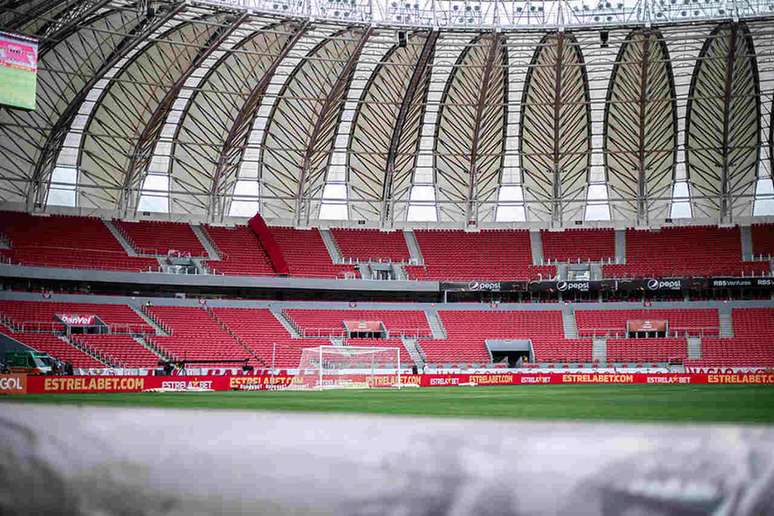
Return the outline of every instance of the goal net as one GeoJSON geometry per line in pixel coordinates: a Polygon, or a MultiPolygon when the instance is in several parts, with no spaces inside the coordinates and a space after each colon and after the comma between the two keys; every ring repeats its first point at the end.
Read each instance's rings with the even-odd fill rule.
{"type": "Polygon", "coordinates": [[[399,348],[391,347],[319,346],[319,347],[303,349],[297,373],[289,389],[297,390],[330,389],[385,387],[400,387],[401,366],[399,348]]]}

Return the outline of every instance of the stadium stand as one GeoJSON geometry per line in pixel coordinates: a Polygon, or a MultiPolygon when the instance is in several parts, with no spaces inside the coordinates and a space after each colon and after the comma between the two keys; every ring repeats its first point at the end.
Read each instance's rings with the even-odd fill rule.
{"type": "Polygon", "coordinates": [[[546,261],[568,262],[607,261],[615,259],[615,234],[613,230],[601,229],[572,229],[559,232],[542,230],[541,237],[543,252],[543,256],[546,261]]]}
{"type": "Polygon", "coordinates": [[[226,308],[217,308],[211,309],[216,318],[260,356],[267,366],[271,366],[273,355],[275,367],[286,368],[294,368],[298,366],[301,355],[301,350],[305,348],[331,344],[330,339],[307,339],[293,338],[284,327],[268,309],[226,308]]]}
{"type": "Polygon", "coordinates": [[[0,213],[0,231],[11,241],[11,251],[6,253],[14,263],[35,266],[133,271],[154,270],[158,269],[158,261],[152,258],[129,257],[121,246],[100,219],[86,217],[54,216],[47,217],[33,216],[25,213],[4,211],[0,213]]]}
{"type": "Polygon", "coordinates": [[[562,322],[562,315],[560,311],[500,311],[494,312],[472,311],[438,311],[448,336],[448,339],[438,340],[421,339],[420,344],[428,362],[438,364],[463,362],[468,363],[485,364],[491,361],[485,345],[486,339],[528,339],[532,341],[536,361],[574,361],[591,362],[591,340],[564,338],[562,322]]]}
{"type": "Polygon", "coordinates": [[[62,331],[66,327],[57,321],[55,317],[58,314],[79,315],[95,315],[115,331],[138,333],[152,333],[153,329],[135,312],[128,305],[112,304],[73,303],[21,301],[5,301],[0,301],[0,317],[4,316],[8,322],[18,328],[32,327],[54,331],[62,331]]]}
{"type": "Polygon", "coordinates": [[[606,335],[613,336],[625,336],[627,321],[632,320],[667,320],[670,334],[675,333],[687,335],[703,335],[707,336],[718,335],[719,331],[719,321],[717,309],[643,309],[641,310],[576,310],[575,315],[578,334],[582,336],[606,335]]]}
{"type": "Polygon", "coordinates": [[[734,336],[730,338],[707,338],[701,340],[702,354],[702,359],[686,361],[686,365],[705,366],[761,366],[774,367],[774,308],[733,308],[732,317],[734,336]]]}
{"type": "Polygon", "coordinates": [[[343,257],[360,261],[379,261],[408,262],[410,254],[402,231],[396,231],[388,232],[371,229],[351,229],[335,228],[331,231],[343,257]]]}
{"type": "Polygon", "coordinates": [[[276,242],[284,254],[291,276],[312,277],[341,278],[346,273],[355,274],[355,268],[350,265],[338,265],[333,263],[318,230],[301,230],[284,227],[273,227],[271,230],[276,242]]]}
{"type": "Polygon", "coordinates": [[[380,310],[337,310],[289,309],[284,311],[301,334],[310,336],[325,335],[340,336],[346,334],[343,321],[381,321],[391,336],[403,335],[408,336],[428,336],[433,335],[428,325],[427,319],[423,311],[408,311],[396,310],[392,311],[380,310]]]}
{"type": "Polygon", "coordinates": [[[59,360],[70,363],[75,368],[105,368],[107,365],[99,361],[70,344],[58,336],[48,333],[38,333],[25,332],[21,333],[5,333],[10,337],[37,351],[47,353],[51,356],[59,360]]]}
{"type": "Polygon", "coordinates": [[[83,344],[109,358],[111,362],[122,367],[135,368],[153,368],[158,367],[159,357],[141,345],[130,336],[126,335],[102,334],[85,334],[81,335],[74,335],[70,338],[75,342],[83,344]]]}
{"type": "Polygon", "coordinates": [[[145,221],[133,222],[117,220],[113,222],[137,252],[144,254],[166,255],[170,250],[189,254],[193,256],[207,256],[207,253],[194,233],[189,224],[177,223],[162,221],[145,221]]]}
{"type": "Polygon", "coordinates": [[[683,338],[647,338],[637,339],[632,338],[628,339],[607,339],[607,362],[668,362],[674,359],[685,360],[687,356],[687,340],[683,338]]]}
{"type": "Polygon", "coordinates": [[[254,233],[246,226],[225,227],[205,226],[205,231],[220,253],[220,261],[209,260],[206,265],[214,272],[231,275],[244,275],[267,276],[274,275],[274,271],[267,255],[254,233]]]}
{"type": "Polygon", "coordinates": [[[169,329],[171,336],[159,336],[147,337],[150,342],[178,360],[238,360],[249,359],[255,365],[256,361],[250,353],[213,317],[209,314],[207,309],[199,307],[153,307],[145,307],[145,312],[169,329]]]}
{"type": "Polygon", "coordinates": [[[751,232],[753,244],[753,255],[774,258],[774,224],[756,224],[751,227],[751,232]]]}
{"type": "Polygon", "coordinates": [[[555,275],[555,268],[546,266],[541,267],[532,265],[531,249],[528,231],[506,231],[495,230],[472,233],[460,231],[440,230],[414,231],[425,262],[425,266],[410,266],[406,268],[412,279],[439,280],[524,280],[541,278],[549,278],[555,275]]]}
{"type": "Polygon", "coordinates": [[[603,270],[606,277],[658,277],[699,276],[732,276],[770,273],[770,265],[766,262],[743,262],[742,257],[740,232],[738,228],[698,227],[678,227],[674,228],[663,228],[658,231],[626,230],[626,264],[605,265],[603,270]]]}

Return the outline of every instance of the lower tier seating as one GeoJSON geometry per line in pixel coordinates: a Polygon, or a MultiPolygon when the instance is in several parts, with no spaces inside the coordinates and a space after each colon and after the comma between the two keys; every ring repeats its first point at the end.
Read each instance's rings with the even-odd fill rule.
{"type": "Polygon", "coordinates": [[[432,333],[428,325],[427,319],[423,311],[379,310],[327,310],[289,309],[284,311],[301,333],[308,336],[325,335],[337,336],[346,334],[343,321],[381,321],[391,336],[430,336],[432,333]]]}
{"type": "Polygon", "coordinates": [[[639,310],[576,310],[575,315],[578,334],[582,336],[605,335],[625,337],[627,329],[627,320],[668,320],[668,329],[670,333],[697,335],[718,335],[719,327],[718,311],[714,309],[641,309],[639,310]]]}
{"type": "Polygon", "coordinates": [[[684,361],[687,357],[687,339],[655,338],[645,339],[607,339],[607,362],[668,362],[674,359],[684,361]]]}
{"type": "Polygon", "coordinates": [[[110,361],[122,367],[133,368],[157,368],[160,358],[129,336],[125,335],[103,334],[99,335],[87,334],[82,335],[72,335],[72,340],[83,344],[107,357],[110,361]]]}
{"type": "Polygon", "coordinates": [[[253,365],[258,365],[252,355],[210,315],[206,309],[199,307],[147,307],[149,314],[171,331],[171,336],[155,336],[147,338],[155,345],[166,352],[177,360],[238,360],[249,359],[253,365]]]}
{"type": "Polygon", "coordinates": [[[213,313],[226,327],[250,347],[257,355],[261,357],[265,365],[283,368],[294,368],[298,367],[302,349],[316,347],[323,345],[332,345],[328,338],[293,338],[284,327],[268,309],[226,308],[213,308],[213,313]]]}
{"type": "Polygon", "coordinates": [[[128,305],[116,304],[46,302],[26,301],[0,301],[0,317],[4,316],[15,325],[36,327],[34,329],[47,329],[61,331],[65,329],[64,325],[56,321],[56,314],[77,315],[95,315],[106,324],[114,328],[114,332],[129,333],[152,333],[153,329],[133,310],[128,305]]]}

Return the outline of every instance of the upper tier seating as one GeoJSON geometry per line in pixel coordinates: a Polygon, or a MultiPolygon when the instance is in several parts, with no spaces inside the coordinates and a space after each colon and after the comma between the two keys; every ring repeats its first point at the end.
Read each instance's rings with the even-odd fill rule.
{"type": "Polygon", "coordinates": [[[135,250],[144,254],[152,254],[165,255],[171,250],[189,254],[193,256],[207,256],[206,251],[194,233],[189,224],[160,221],[147,221],[131,222],[117,220],[113,222],[127,238],[135,250]]]}
{"type": "Polygon", "coordinates": [[[129,257],[119,243],[100,219],[85,217],[55,216],[45,217],[16,212],[0,212],[0,233],[4,234],[10,239],[12,246],[10,254],[12,261],[23,265],[91,269],[99,269],[133,271],[157,270],[159,266],[158,261],[152,258],[129,257]]]}
{"type": "Polygon", "coordinates": [[[61,331],[65,328],[63,324],[56,322],[55,314],[79,315],[96,315],[106,324],[112,327],[114,332],[151,333],[155,331],[142,318],[127,305],[87,303],[42,302],[30,301],[12,301],[2,300],[0,304],[0,315],[6,315],[15,325],[42,330],[61,331]]]}
{"type": "Polygon", "coordinates": [[[352,321],[381,321],[391,336],[432,336],[424,311],[348,310],[287,309],[285,312],[302,334],[309,336],[325,335],[338,336],[347,335],[343,322],[347,320],[352,321]]]}
{"type": "Polygon", "coordinates": [[[607,362],[667,362],[676,358],[683,360],[687,357],[687,338],[659,338],[637,339],[632,338],[628,339],[607,339],[607,362]]]}
{"type": "Polygon", "coordinates": [[[274,275],[274,271],[268,257],[258,239],[250,228],[246,226],[226,227],[206,226],[205,231],[220,253],[220,261],[208,261],[206,265],[216,272],[231,275],[244,275],[267,276],[274,275]]]}
{"type": "Polygon", "coordinates": [[[304,230],[282,227],[272,227],[271,230],[277,244],[282,251],[292,276],[335,278],[342,278],[347,271],[354,274],[355,268],[351,265],[337,265],[333,264],[318,229],[304,230]]]}
{"type": "Polygon", "coordinates": [[[716,309],[643,309],[639,310],[576,310],[575,314],[578,334],[582,336],[605,335],[616,336],[626,336],[626,324],[628,320],[667,320],[669,333],[697,335],[717,335],[719,331],[719,324],[718,313],[716,309]]]}
{"type": "Polygon", "coordinates": [[[127,335],[101,334],[102,335],[85,334],[81,335],[73,335],[71,340],[82,343],[105,356],[114,363],[122,367],[133,368],[153,368],[158,366],[159,357],[141,345],[131,337],[127,335]]]}
{"type": "Polygon", "coordinates": [[[626,230],[626,265],[619,264],[603,266],[605,277],[669,277],[692,276],[737,276],[743,274],[755,274],[760,275],[769,272],[769,264],[765,262],[742,262],[741,240],[739,228],[695,227],[662,228],[656,232],[641,230],[626,230]]]}
{"type": "Polygon", "coordinates": [[[766,256],[774,258],[774,224],[757,224],[752,226],[751,230],[753,245],[753,254],[757,256],[766,256]]]}
{"type": "MultiPolygon", "coordinates": [[[[179,360],[241,360],[249,358],[251,364],[257,365],[255,359],[210,315],[206,309],[198,307],[154,307],[146,307],[147,312],[156,320],[160,322],[171,331],[171,336],[158,336],[148,337],[156,346],[164,350],[173,357],[179,360]]],[[[239,364],[229,364],[234,367],[239,364]]]]}
{"type": "Polygon", "coordinates": [[[355,259],[362,261],[379,261],[408,262],[410,254],[402,231],[385,232],[373,229],[342,229],[338,228],[331,231],[343,257],[355,259]]]}
{"type": "Polygon", "coordinates": [[[548,261],[570,262],[603,261],[615,259],[615,234],[613,230],[603,229],[571,229],[560,232],[548,231],[541,231],[542,246],[544,259],[548,261]]]}
{"type": "Polygon", "coordinates": [[[702,339],[702,359],[688,361],[688,365],[711,366],[757,366],[774,367],[774,308],[749,308],[741,309],[735,308],[732,312],[734,338],[710,338],[702,339]]]}
{"type": "Polygon", "coordinates": [[[8,335],[29,347],[37,351],[47,353],[51,356],[64,362],[69,362],[75,368],[106,368],[108,366],[88,355],[57,336],[49,333],[20,333],[0,332],[8,335]]]}
{"type": "Polygon", "coordinates": [[[529,234],[527,231],[493,231],[489,230],[473,233],[445,230],[414,231],[426,265],[407,267],[411,278],[431,280],[527,280],[542,277],[546,279],[555,275],[555,267],[538,267],[531,265],[532,261],[529,234]]]}
{"type": "Polygon", "coordinates": [[[523,311],[517,312],[495,311],[490,312],[478,311],[438,311],[449,339],[441,340],[421,340],[421,346],[428,363],[451,363],[460,362],[484,364],[491,362],[485,343],[486,339],[531,339],[536,361],[546,361],[557,360],[591,362],[591,340],[578,340],[565,339],[563,334],[562,315],[560,311],[523,311]]]}
{"type": "Polygon", "coordinates": [[[215,316],[262,358],[266,365],[271,366],[273,355],[275,367],[284,368],[294,368],[298,367],[302,349],[332,344],[329,339],[307,339],[293,338],[282,325],[268,309],[228,308],[219,308],[212,308],[215,316]]]}

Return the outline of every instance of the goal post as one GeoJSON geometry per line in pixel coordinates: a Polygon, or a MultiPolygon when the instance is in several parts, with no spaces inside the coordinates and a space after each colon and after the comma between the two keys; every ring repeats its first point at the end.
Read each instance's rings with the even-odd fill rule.
{"type": "Polygon", "coordinates": [[[400,349],[396,347],[321,346],[310,348],[303,348],[297,371],[290,388],[296,390],[309,390],[382,387],[401,387],[401,372],[400,349]]]}

